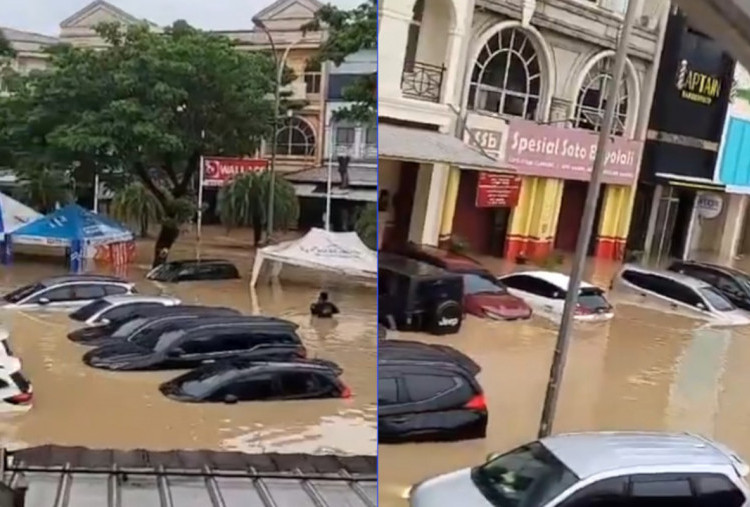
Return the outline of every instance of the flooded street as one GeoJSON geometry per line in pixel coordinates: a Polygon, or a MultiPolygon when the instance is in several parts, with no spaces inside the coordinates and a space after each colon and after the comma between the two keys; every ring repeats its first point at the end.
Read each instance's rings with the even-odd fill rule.
{"type": "MultiPolygon", "coordinates": [[[[747,395],[750,359],[750,328],[706,328],[703,323],[619,303],[617,294],[609,296],[616,308],[615,319],[605,324],[576,325],[553,432],[592,430],[663,430],[692,431],[714,437],[732,447],[746,459],[750,459],[750,399],[747,395]]],[[[436,339],[424,334],[400,334],[401,337],[451,345],[470,355],[482,368],[479,379],[485,391],[489,412],[487,439],[453,443],[386,445],[379,446],[380,506],[402,506],[407,503],[400,497],[408,486],[430,476],[462,467],[480,464],[489,453],[508,449],[536,437],[557,329],[555,325],[536,317],[527,322],[494,322],[468,317],[459,335],[436,339]]],[[[589,272],[588,280],[607,288],[613,271],[605,267],[601,271],[589,272]]]]}
{"type": "MultiPolygon", "coordinates": [[[[271,286],[259,284],[256,295],[252,295],[248,283],[249,261],[244,254],[208,251],[212,257],[220,256],[235,261],[245,277],[241,280],[157,285],[144,279],[150,252],[146,246],[139,255],[138,266],[130,269],[127,276],[142,293],[175,295],[187,303],[234,307],[246,313],[257,311],[291,320],[300,326],[298,331],[311,356],[329,359],[339,363],[344,371],[342,379],[353,391],[353,398],[291,402],[244,403],[232,406],[221,404],[185,404],[169,400],[158,391],[159,383],[175,376],[179,372],[114,373],[88,368],[80,359],[87,349],[69,341],[65,335],[77,326],[63,313],[40,313],[0,312],[0,322],[11,331],[11,344],[34,388],[34,406],[28,413],[16,415],[0,414],[0,445],[12,447],[50,443],[105,448],[189,449],[350,454],[374,454],[376,450],[376,315],[374,290],[327,287],[342,313],[336,322],[314,324],[309,317],[309,305],[321,287],[287,283],[271,286]]],[[[0,287],[3,291],[46,276],[66,273],[62,266],[18,260],[12,267],[0,266],[0,287]]],[[[195,253],[183,247],[172,254],[171,259],[189,258],[195,253]]]]}

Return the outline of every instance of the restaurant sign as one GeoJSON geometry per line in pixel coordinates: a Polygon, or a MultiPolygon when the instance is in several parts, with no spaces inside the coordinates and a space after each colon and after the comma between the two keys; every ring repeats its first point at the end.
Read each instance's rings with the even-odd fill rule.
{"type": "Polygon", "coordinates": [[[206,187],[219,187],[225,185],[238,175],[253,172],[265,170],[268,166],[268,161],[264,159],[236,158],[218,157],[205,157],[202,162],[202,185],[206,187]]]}
{"type": "Polygon", "coordinates": [[[519,198],[522,178],[516,175],[485,172],[480,172],[478,176],[475,205],[479,208],[511,208],[517,205],[519,198]]]}
{"type": "MultiPolygon", "coordinates": [[[[509,138],[505,157],[506,165],[523,175],[584,181],[590,180],[598,142],[598,134],[587,130],[549,126],[523,120],[513,120],[509,126],[509,138]]],[[[602,180],[606,184],[630,185],[635,181],[643,143],[613,136],[607,149],[602,180]]]]}

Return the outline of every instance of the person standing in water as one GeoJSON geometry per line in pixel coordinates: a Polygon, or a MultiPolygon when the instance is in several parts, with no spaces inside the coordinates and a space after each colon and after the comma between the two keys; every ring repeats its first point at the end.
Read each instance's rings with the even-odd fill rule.
{"type": "Polygon", "coordinates": [[[335,315],[340,313],[337,306],[329,300],[328,293],[324,291],[320,293],[317,301],[311,304],[310,309],[311,315],[321,318],[331,318],[335,315]]]}

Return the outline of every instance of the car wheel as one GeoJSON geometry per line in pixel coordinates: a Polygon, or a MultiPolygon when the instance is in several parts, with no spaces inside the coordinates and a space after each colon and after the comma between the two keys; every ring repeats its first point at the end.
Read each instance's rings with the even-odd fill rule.
{"type": "Polygon", "coordinates": [[[438,335],[456,334],[460,329],[463,317],[463,310],[460,304],[454,301],[444,301],[437,306],[431,314],[431,316],[427,324],[428,330],[431,334],[438,335]]]}

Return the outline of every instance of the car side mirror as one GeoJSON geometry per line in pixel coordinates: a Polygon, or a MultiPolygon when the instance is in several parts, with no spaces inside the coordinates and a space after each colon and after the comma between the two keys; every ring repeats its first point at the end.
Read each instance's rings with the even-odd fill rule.
{"type": "Polygon", "coordinates": [[[236,404],[238,401],[238,397],[232,394],[227,394],[224,398],[224,402],[227,404],[236,404]]]}
{"type": "Polygon", "coordinates": [[[43,298],[45,297],[38,299],[38,303],[41,305],[46,305],[50,303],[50,300],[47,298],[43,298]]]}
{"type": "Polygon", "coordinates": [[[100,319],[100,323],[103,325],[107,325],[111,323],[109,319],[103,318],[104,319],[100,319]]]}
{"type": "Polygon", "coordinates": [[[496,452],[495,453],[491,453],[486,456],[486,462],[490,462],[495,460],[496,459],[501,456],[501,454],[496,452]]]}

